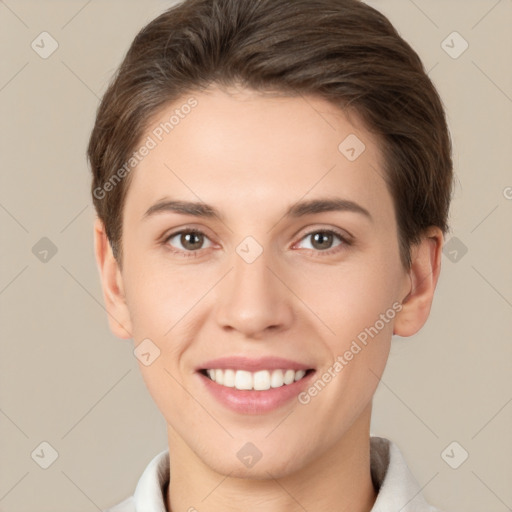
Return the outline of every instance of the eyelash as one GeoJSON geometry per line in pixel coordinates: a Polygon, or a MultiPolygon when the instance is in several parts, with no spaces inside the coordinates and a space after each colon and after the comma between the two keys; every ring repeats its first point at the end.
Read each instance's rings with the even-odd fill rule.
{"type": "MultiPolygon", "coordinates": [[[[347,237],[337,230],[331,229],[316,229],[305,234],[301,237],[300,241],[308,237],[318,233],[335,235],[342,242],[332,248],[326,250],[306,249],[308,251],[312,251],[315,256],[326,256],[337,253],[347,247],[351,246],[352,242],[347,237]]],[[[165,237],[162,244],[174,254],[178,254],[184,257],[198,257],[201,249],[193,251],[179,250],[172,248],[169,244],[169,240],[181,234],[190,233],[201,235],[208,239],[207,235],[201,230],[193,228],[186,229],[183,229],[172,233],[165,237]]]]}

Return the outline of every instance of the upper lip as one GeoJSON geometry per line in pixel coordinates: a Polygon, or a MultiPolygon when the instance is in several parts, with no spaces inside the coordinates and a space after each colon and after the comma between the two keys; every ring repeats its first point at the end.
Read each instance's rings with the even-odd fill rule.
{"type": "Polygon", "coordinates": [[[209,360],[203,363],[197,370],[218,369],[227,369],[244,370],[252,372],[263,370],[286,369],[292,369],[296,371],[312,369],[311,365],[304,364],[293,360],[277,357],[269,356],[256,358],[252,358],[244,356],[227,356],[221,358],[209,360]]]}

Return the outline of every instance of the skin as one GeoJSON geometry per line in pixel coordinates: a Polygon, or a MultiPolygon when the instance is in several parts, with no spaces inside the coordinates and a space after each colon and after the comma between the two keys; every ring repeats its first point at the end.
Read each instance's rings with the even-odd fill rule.
{"type": "MultiPolygon", "coordinates": [[[[136,346],[148,337],[160,349],[160,356],[149,366],[138,363],[147,387],[168,424],[171,476],[167,497],[167,510],[186,511],[191,507],[215,512],[237,510],[293,511],[370,511],[376,498],[370,475],[369,436],[372,399],[388,357],[392,335],[411,336],[427,321],[439,273],[443,235],[439,228],[428,228],[421,243],[412,248],[412,267],[405,270],[400,261],[396,220],[391,196],[384,182],[379,141],[368,132],[355,114],[349,117],[325,100],[314,97],[277,97],[234,87],[226,91],[215,87],[193,95],[199,103],[135,168],[123,212],[123,269],[114,259],[100,219],[95,224],[96,256],[111,329],[118,338],[133,338],[136,346]],[[200,362],[228,355],[277,356],[305,362],[321,376],[366,327],[373,326],[381,314],[405,298],[400,312],[305,406],[294,400],[267,414],[243,415],[227,409],[208,394],[195,370],[200,362]],[[349,211],[329,211],[296,218],[282,217],[289,206],[299,200],[341,196],[364,207],[372,217],[349,211]],[[166,211],[143,219],[148,208],[165,197],[187,201],[202,201],[217,208],[224,216],[223,221],[166,211]],[[352,133],[365,143],[366,150],[352,163],[338,149],[339,143],[352,133]],[[249,235],[264,249],[252,264],[240,257],[235,248],[249,235]],[[251,469],[243,466],[236,454],[247,442],[253,443],[263,456],[251,469]],[[314,234],[330,228],[350,235],[350,246],[334,236],[331,243],[315,244],[314,234]],[[172,233],[192,226],[206,234],[191,247],[179,235],[164,241],[172,233]]],[[[189,98],[190,94],[159,112],[144,137],[189,98]]]]}

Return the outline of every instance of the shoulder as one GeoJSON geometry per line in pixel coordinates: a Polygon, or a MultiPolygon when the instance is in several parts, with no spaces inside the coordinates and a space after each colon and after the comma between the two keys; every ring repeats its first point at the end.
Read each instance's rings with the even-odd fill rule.
{"type": "Polygon", "coordinates": [[[134,494],[123,501],[101,512],[130,512],[153,511],[161,511],[166,510],[165,503],[165,494],[166,486],[169,481],[170,475],[169,452],[165,449],[153,457],[147,465],[137,483],[134,494]]]}
{"type": "Polygon", "coordinates": [[[388,512],[398,510],[402,512],[443,512],[427,502],[417,481],[410,471],[402,452],[394,442],[388,439],[375,436],[371,436],[370,444],[371,473],[374,486],[378,493],[377,498],[371,512],[388,512]]]}

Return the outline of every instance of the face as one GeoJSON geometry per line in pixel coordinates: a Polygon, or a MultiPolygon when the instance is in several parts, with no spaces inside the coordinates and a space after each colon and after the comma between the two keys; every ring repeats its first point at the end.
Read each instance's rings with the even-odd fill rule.
{"type": "Polygon", "coordinates": [[[270,97],[246,90],[211,90],[186,96],[159,113],[142,139],[156,142],[134,171],[123,211],[123,269],[118,273],[123,312],[118,311],[136,344],[152,355],[138,363],[149,390],[169,426],[169,443],[175,445],[175,452],[195,457],[217,472],[243,476],[287,475],[334,449],[370,410],[371,400],[385,365],[395,322],[400,314],[400,302],[411,289],[410,276],[400,263],[397,227],[392,200],[382,176],[383,164],[378,142],[352,114],[350,120],[330,103],[314,97],[270,97]],[[197,103],[192,109],[184,109],[168,134],[161,127],[192,95],[197,103]],[[250,469],[241,459],[261,452],[262,458],[250,469]]]}

